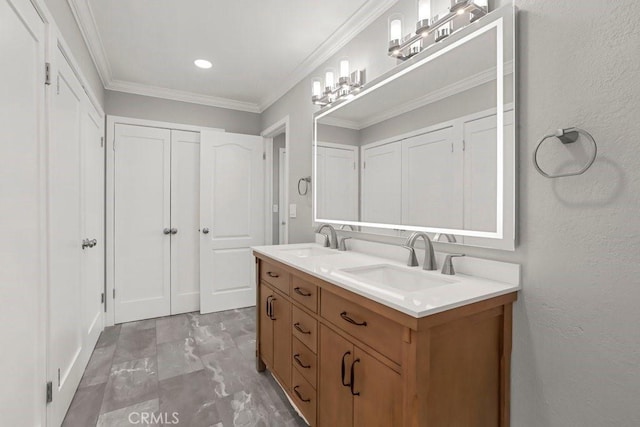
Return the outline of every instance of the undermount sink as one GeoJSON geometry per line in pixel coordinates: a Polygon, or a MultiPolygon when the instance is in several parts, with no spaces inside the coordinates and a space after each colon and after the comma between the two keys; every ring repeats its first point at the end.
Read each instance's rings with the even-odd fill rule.
{"type": "Polygon", "coordinates": [[[455,283],[455,280],[438,277],[433,273],[426,272],[418,269],[412,270],[392,265],[378,265],[345,269],[341,270],[345,274],[352,276],[358,279],[407,292],[413,292],[445,285],[455,283]]]}
{"type": "Polygon", "coordinates": [[[301,258],[305,258],[318,256],[329,255],[334,255],[340,253],[335,250],[317,247],[309,247],[305,248],[301,248],[281,249],[280,252],[288,254],[301,258]]]}

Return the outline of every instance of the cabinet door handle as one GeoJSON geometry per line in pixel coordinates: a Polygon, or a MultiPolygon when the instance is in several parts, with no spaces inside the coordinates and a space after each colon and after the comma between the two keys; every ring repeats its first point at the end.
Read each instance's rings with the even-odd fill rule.
{"type": "Polygon", "coordinates": [[[296,362],[297,362],[299,366],[305,369],[308,369],[312,366],[310,365],[305,365],[300,359],[300,355],[295,353],[293,357],[296,362]]]}
{"type": "Polygon", "coordinates": [[[313,294],[309,292],[304,292],[300,287],[296,287],[295,289],[294,287],[294,291],[298,294],[305,297],[309,297],[313,294]]]}
{"type": "Polygon", "coordinates": [[[300,324],[300,323],[297,322],[293,324],[294,328],[300,332],[300,333],[310,335],[311,333],[311,331],[308,331],[302,328],[300,324]]]}
{"type": "Polygon", "coordinates": [[[342,385],[346,387],[350,387],[350,384],[345,382],[345,373],[346,369],[345,362],[346,357],[352,353],[349,351],[348,351],[343,355],[342,359],[341,368],[341,379],[342,385]]]}
{"type": "Polygon", "coordinates": [[[169,228],[164,228],[163,230],[163,234],[167,235],[171,234],[171,229],[169,228]]]}
{"type": "Polygon", "coordinates": [[[178,233],[178,232],[177,228],[171,228],[170,231],[171,234],[174,235],[178,233]]]}
{"type": "Polygon", "coordinates": [[[354,325],[359,326],[367,326],[367,322],[366,321],[360,322],[355,321],[355,320],[348,316],[347,312],[346,311],[342,311],[340,315],[344,320],[354,325]]]}
{"type": "Polygon", "coordinates": [[[267,315],[271,320],[272,316],[270,310],[270,301],[272,297],[273,296],[268,296],[266,300],[266,304],[265,305],[267,315]]]}
{"type": "Polygon", "coordinates": [[[310,399],[306,399],[302,396],[298,390],[299,386],[295,386],[293,389],[294,392],[301,401],[307,403],[311,401],[310,399]]]}
{"type": "Polygon", "coordinates": [[[267,274],[269,277],[276,278],[280,277],[279,274],[271,272],[272,271],[268,271],[267,274]]]}
{"type": "Polygon", "coordinates": [[[359,396],[361,392],[356,392],[354,391],[355,381],[355,364],[360,362],[359,358],[353,361],[351,366],[350,379],[350,390],[352,395],[355,396],[359,396]]]}
{"type": "Polygon", "coordinates": [[[276,320],[275,316],[274,315],[273,302],[277,300],[277,299],[272,296],[271,295],[270,306],[270,316],[269,316],[271,320],[276,320]]]}

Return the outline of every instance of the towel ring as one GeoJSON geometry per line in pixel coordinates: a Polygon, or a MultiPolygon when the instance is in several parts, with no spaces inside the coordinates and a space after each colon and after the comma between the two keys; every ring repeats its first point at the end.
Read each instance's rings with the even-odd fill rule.
{"type": "Polygon", "coordinates": [[[303,196],[308,194],[309,187],[311,182],[311,178],[310,176],[308,177],[300,178],[298,182],[298,191],[299,195],[303,196]],[[301,183],[304,183],[304,189],[301,189],[301,183]]]}
{"type": "Polygon", "coordinates": [[[545,177],[550,178],[556,178],[580,175],[586,172],[591,167],[595,160],[597,155],[597,145],[593,136],[583,129],[572,127],[573,128],[558,129],[554,134],[550,134],[543,137],[538,144],[534,152],[533,161],[535,167],[538,172],[545,177]],[[553,175],[546,172],[540,167],[537,156],[540,148],[547,139],[552,138],[557,138],[564,144],[575,143],[580,135],[585,136],[593,145],[593,155],[586,165],[581,169],[575,172],[571,172],[553,175]]]}

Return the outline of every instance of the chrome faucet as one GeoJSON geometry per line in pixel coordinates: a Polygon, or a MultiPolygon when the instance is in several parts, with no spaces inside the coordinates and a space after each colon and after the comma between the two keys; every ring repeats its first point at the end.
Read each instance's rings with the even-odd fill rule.
{"type": "Polygon", "coordinates": [[[321,224],[315,231],[315,233],[321,234],[325,236],[325,242],[324,246],[333,249],[338,249],[338,240],[336,232],[333,226],[329,224],[321,224]],[[330,237],[321,231],[325,228],[329,228],[330,233],[330,237]]]}
{"type": "Polygon", "coordinates": [[[423,264],[423,270],[436,270],[437,268],[435,256],[432,243],[427,234],[423,232],[415,232],[409,236],[404,247],[410,251],[409,259],[407,265],[411,267],[419,266],[416,256],[414,246],[417,239],[421,237],[425,240],[425,258],[423,264]]]}
{"type": "Polygon", "coordinates": [[[343,237],[340,241],[338,248],[339,251],[347,251],[346,241],[350,239],[352,239],[352,237],[343,237]]]}
{"type": "Polygon", "coordinates": [[[455,275],[455,271],[452,260],[455,257],[463,257],[466,255],[464,254],[446,254],[445,258],[441,273],[445,275],[455,275]]]}
{"type": "Polygon", "coordinates": [[[433,241],[436,242],[440,241],[441,237],[445,237],[448,243],[457,243],[455,236],[452,234],[438,233],[434,235],[433,241]]]}

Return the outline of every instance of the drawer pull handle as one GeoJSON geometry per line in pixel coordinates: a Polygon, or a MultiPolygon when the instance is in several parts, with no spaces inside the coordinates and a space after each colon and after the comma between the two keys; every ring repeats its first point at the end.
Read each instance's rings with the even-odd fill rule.
{"type": "Polygon", "coordinates": [[[297,362],[299,366],[305,369],[307,369],[311,368],[311,365],[305,365],[300,359],[300,355],[295,353],[293,357],[296,362],[297,362]]]}
{"type": "Polygon", "coordinates": [[[312,296],[312,293],[308,292],[304,292],[300,287],[296,287],[295,289],[294,287],[294,291],[298,294],[305,297],[309,297],[312,296]]]}
{"type": "Polygon", "coordinates": [[[349,351],[348,351],[343,355],[342,359],[341,370],[341,379],[342,385],[346,387],[350,387],[350,384],[345,382],[345,369],[346,371],[345,361],[346,357],[352,353],[349,351]]]}
{"type": "Polygon", "coordinates": [[[306,399],[302,396],[298,390],[299,386],[295,386],[293,389],[293,390],[299,399],[303,402],[307,403],[311,401],[311,399],[306,399]]]}
{"type": "Polygon", "coordinates": [[[300,332],[300,333],[310,335],[311,333],[311,331],[304,330],[301,326],[300,323],[297,322],[293,324],[294,328],[300,332]]]}
{"type": "Polygon", "coordinates": [[[275,316],[274,315],[273,302],[277,300],[277,299],[272,296],[270,298],[269,305],[270,309],[269,314],[269,318],[272,320],[276,320],[275,316]]]}
{"type": "Polygon", "coordinates": [[[340,314],[340,315],[344,320],[354,325],[359,326],[367,326],[367,322],[366,321],[360,322],[355,321],[355,320],[348,316],[347,312],[345,311],[340,314]]]}
{"type": "Polygon", "coordinates": [[[350,379],[350,390],[352,395],[355,396],[359,396],[361,392],[356,392],[354,391],[355,381],[355,364],[360,362],[359,358],[353,361],[351,366],[350,379]]]}
{"type": "Polygon", "coordinates": [[[276,278],[280,277],[279,274],[271,272],[270,270],[268,273],[267,271],[267,274],[269,277],[276,278]]]}
{"type": "Polygon", "coordinates": [[[270,301],[272,297],[273,296],[268,296],[266,300],[265,308],[266,312],[268,318],[271,319],[272,317],[270,310],[270,301]]]}

